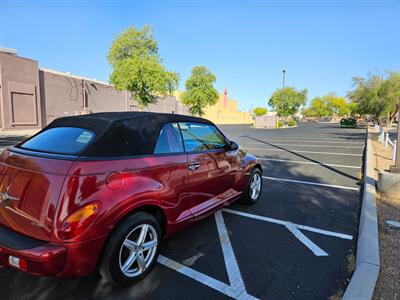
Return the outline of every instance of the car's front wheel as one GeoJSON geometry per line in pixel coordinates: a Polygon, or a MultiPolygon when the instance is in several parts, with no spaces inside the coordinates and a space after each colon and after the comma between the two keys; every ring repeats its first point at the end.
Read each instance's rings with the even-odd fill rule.
{"type": "Polygon", "coordinates": [[[103,254],[100,266],[100,272],[105,279],[115,284],[127,286],[136,283],[145,277],[151,270],[156,262],[158,255],[161,234],[160,227],[155,217],[150,214],[143,212],[138,212],[124,220],[113,233],[106,245],[103,254]]]}
{"type": "Polygon", "coordinates": [[[251,173],[249,177],[249,179],[246,190],[244,191],[243,202],[247,204],[253,204],[257,202],[261,194],[262,188],[262,176],[261,172],[259,168],[254,168],[251,173]]]}

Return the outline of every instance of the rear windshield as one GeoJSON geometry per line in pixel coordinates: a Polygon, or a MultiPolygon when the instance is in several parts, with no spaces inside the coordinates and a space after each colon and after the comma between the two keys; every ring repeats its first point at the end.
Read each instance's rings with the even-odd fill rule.
{"type": "Polygon", "coordinates": [[[74,127],[57,127],[55,128],[51,128],[42,132],[23,143],[18,147],[24,149],[43,152],[60,154],[73,155],[77,154],[84,150],[91,142],[95,136],[94,132],[87,129],[80,128],[74,127]]]}

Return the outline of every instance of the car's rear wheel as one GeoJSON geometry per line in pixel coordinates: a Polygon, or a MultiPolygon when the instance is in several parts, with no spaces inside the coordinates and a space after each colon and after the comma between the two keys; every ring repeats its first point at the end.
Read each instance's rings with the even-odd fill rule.
{"type": "Polygon", "coordinates": [[[113,233],[106,245],[103,254],[100,267],[100,272],[105,279],[115,284],[127,286],[136,283],[145,277],[151,270],[156,262],[158,255],[161,234],[160,227],[155,217],[150,214],[143,212],[138,212],[124,220],[113,233]]]}
{"type": "Polygon", "coordinates": [[[244,191],[243,202],[247,204],[253,204],[257,202],[261,194],[262,188],[262,177],[261,170],[258,168],[254,168],[251,173],[249,177],[249,179],[246,190],[244,191]]]}

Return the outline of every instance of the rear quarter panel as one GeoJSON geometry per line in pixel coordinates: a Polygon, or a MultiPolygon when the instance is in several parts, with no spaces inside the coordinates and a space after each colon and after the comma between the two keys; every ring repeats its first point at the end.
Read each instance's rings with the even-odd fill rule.
{"type": "MultiPolygon", "coordinates": [[[[88,230],[78,237],[68,241],[73,242],[92,239],[108,235],[120,220],[137,208],[145,206],[158,206],[164,211],[168,224],[173,224],[185,219],[187,207],[185,188],[187,169],[187,154],[168,156],[158,156],[120,160],[98,161],[78,161],[73,164],[67,177],[61,193],[56,228],[59,228],[63,220],[70,214],[81,206],[94,201],[100,204],[100,210],[95,221],[88,230]],[[117,189],[110,189],[106,184],[107,175],[113,172],[118,172],[122,179],[121,187],[117,189]]],[[[56,230],[53,237],[53,241],[60,241],[56,230]]]]}

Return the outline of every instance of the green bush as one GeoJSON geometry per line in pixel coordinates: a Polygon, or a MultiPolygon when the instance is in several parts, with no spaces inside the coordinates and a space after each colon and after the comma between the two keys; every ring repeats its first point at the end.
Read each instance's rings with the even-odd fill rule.
{"type": "Polygon", "coordinates": [[[288,126],[296,126],[297,124],[298,123],[294,120],[292,119],[288,122],[288,126]]]}
{"type": "Polygon", "coordinates": [[[284,121],[283,120],[279,120],[278,122],[277,120],[277,128],[285,127],[284,126],[284,121]]]}

